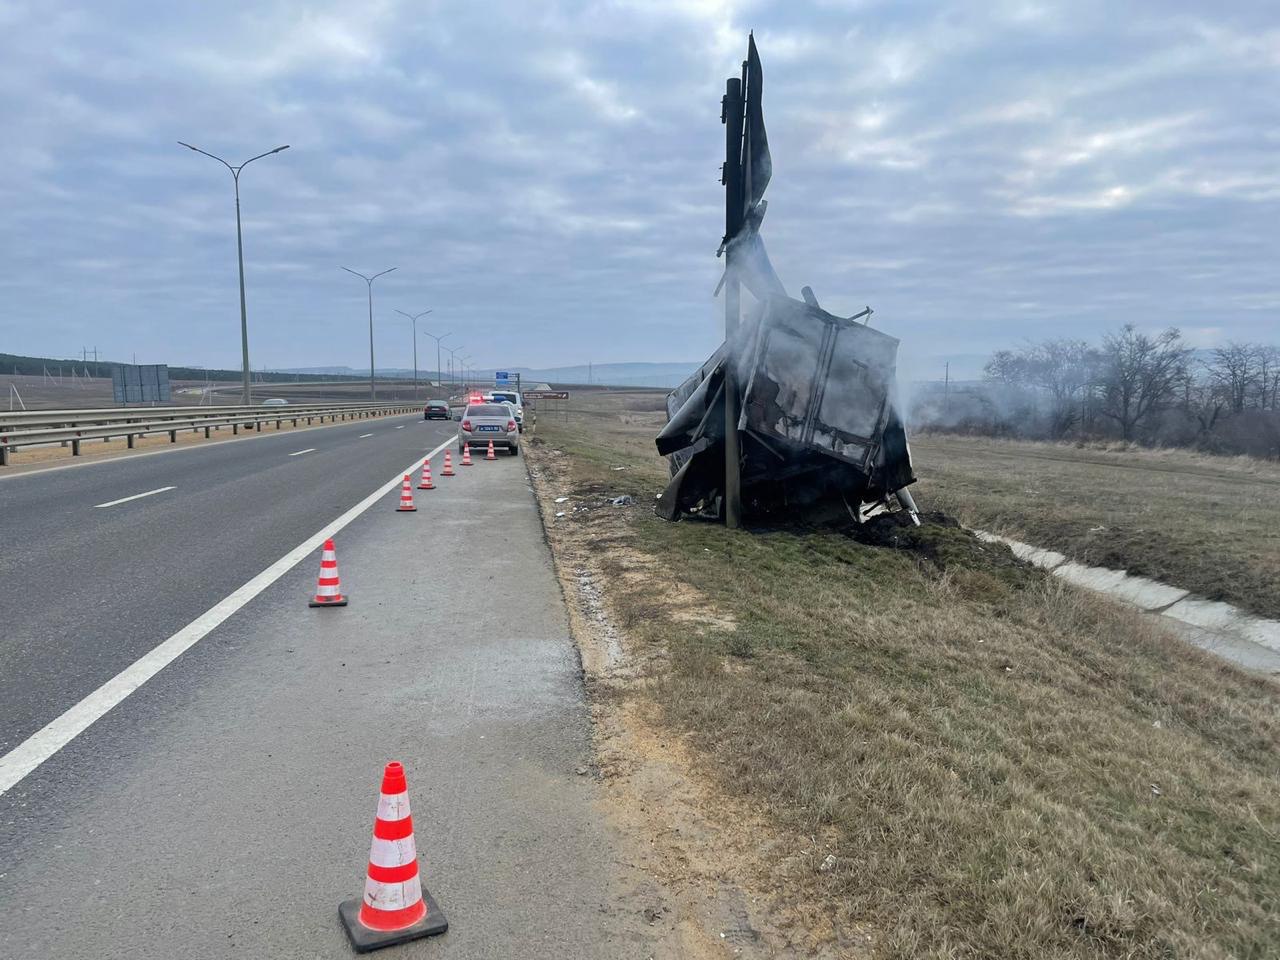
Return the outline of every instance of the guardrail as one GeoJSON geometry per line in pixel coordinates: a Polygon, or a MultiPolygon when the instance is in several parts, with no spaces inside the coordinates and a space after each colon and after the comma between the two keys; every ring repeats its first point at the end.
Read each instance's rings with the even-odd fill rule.
{"type": "Polygon", "coordinates": [[[365,418],[415,412],[421,408],[416,404],[367,402],[359,404],[314,404],[265,407],[259,406],[120,408],[90,410],[60,410],[0,412],[0,466],[8,465],[10,451],[20,447],[56,443],[71,446],[73,456],[80,456],[82,440],[126,438],[128,447],[133,448],[136,437],[168,432],[171,443],[176,443],[178,431],[203,431],[207,439],[215,429],[230,425],[233,434],[238,434],[241,427],[260,431],[263,423],[276,422],[277,430],[284,421],[290,420],[295,428],[304,418],[307,423],[365,418]]]}

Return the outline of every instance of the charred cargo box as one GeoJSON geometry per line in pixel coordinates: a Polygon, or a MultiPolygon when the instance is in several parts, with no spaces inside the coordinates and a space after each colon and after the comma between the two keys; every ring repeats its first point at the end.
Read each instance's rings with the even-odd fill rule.
{"type": "Polygon", "coordinates": [[[785,514],[792,519],[821,520],[845,515],[859,519],[901,490],[903,505],[913,509],[903,489],[913,481],[908,445],[895,402],[897,340],[853,318],[840,318],[811,303],[772,295],[740,326],[732,343],[723,345],[696,374],[668,397],[668,423],[657,439],[658,452],[671,457],[672,481],[659,500],[658,514],[674,520],[682,513],[720,514],[724,485],[724,398],[726,363],[735,363],[733,382],[741,384],[738,426],[744,512],[759,519],[785,514]]]}

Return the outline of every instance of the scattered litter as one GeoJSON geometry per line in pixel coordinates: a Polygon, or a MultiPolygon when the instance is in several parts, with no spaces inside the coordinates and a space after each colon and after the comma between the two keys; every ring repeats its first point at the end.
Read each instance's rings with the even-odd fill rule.
{"type": "Polygon", "coordinates": [[[568,501],[570,497],[563,496],[555,498],[554,502],[557,504],[563,503],[568,501]]]}
{"type": "Polygon", "coordinates": [[[626,467],[624,466],[617,466],[610,468],[614,471],[621,471],[626,469],[626,467]]]}
{"type": "Polygon", "coordinates": [[[836,857],[832,854],[828,854],[819,866],[819,871],[823,873],[830,872],[836,865],[836,857]]]}
{"type": "Polygon", "coordinates": [[[1162,791],[1157,784],[1149,784],[1153,795],[1158,797],[1162,795],[1162,791]]]}
{"type": "Polygon", "coordinates": [[[610,503],[615,506],[629,506],[634,504],[634,499],[629,495],[622,495],[611,499],[610,503]]]}
{"type": "Polygon", "coordinates": [[[1163,725],[1161,721],[1157,719],[1152,723],[1152,727],[1156,729],[1162,729],[1163,725]]]}
{"type": "Polygon", "coordinates": [[[588,767],[584,766],[578,766],[574,772],[579,776],[585,776],[589,772],[588,767]]]}
{"type": "Polygon", "coordinates": [[[558,511],[555,515],[556,519],[561,518],[565,516],[566,515],[564,511],[558,511]]]}
{"type": "Polygon", "coordinates": [[[1090,528],[1089,532],[1094,533],[1106,531],[1108,528],[1102,525],[1101,525],[1090,528]]]}

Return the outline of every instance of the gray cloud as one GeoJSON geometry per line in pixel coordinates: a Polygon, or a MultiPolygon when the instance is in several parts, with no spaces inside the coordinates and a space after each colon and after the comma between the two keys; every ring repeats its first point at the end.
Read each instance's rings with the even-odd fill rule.
{"type": "Polygon", "coordinates": [[[766,69],[765,107],[776,169],[764,234],[785,283],[812,283],[828,307],[849,312],[871,303],[879,326],[905,338],[908,364],[927,371],[939,356],[977,355],[1016,339],[1068,332],[1091,337],[1126,322],[1182,325],[1197,341],[1275,337],[1280,290],[1273,278],[1280,194],[1275,107],[1280,100],[1280,23],[1268,4],[1237,3],[1208,15],[1201,3],[1064,3],[737,3],[730,0],[524,4],[288,3],[197,5],[180,12],[147,4],[0,3],[0,91],[8,107],[0,311],[5,350],[68,355],[87,342],[121,357],[234,366],[239,358],[232,188],[225,170],[174,145],[179,138],[238,159],[287,141],[293,149],[250,166],[242,182],[253,362],[270,365],[360,363],[363,287],[336,267],[400,268],[378,288],[379,360],[408,363],[409,334],[392,310],[430,307],[482,363],[700,358],[718,342],[715,250],[722,229],[718,98],[754,27],[766,69]]]}

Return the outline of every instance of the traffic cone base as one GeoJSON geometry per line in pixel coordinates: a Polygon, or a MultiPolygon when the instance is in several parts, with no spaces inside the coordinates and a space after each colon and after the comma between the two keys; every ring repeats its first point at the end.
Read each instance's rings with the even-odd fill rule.
{"type": "Polygon", "coordinates": [[[318,598],[309,601],[309,607],[321,607],[344,606],[348,605],[348,598],[339,594],[336,598],[324,600],[318,598]]]}
{"type": "Polygon", "coordinates": [[[361,898],[353,898],[341,903],[339,907],[339,915],[353,947],[359,954],[421,938],[445,933],[448,929],[448,921],[430,893],[423,889],[421,902],[427,909],[421,919],[407,927],[396,930],[379,930],[368,927],[361,923],[360,918],[363,902],[361,898]]]}

